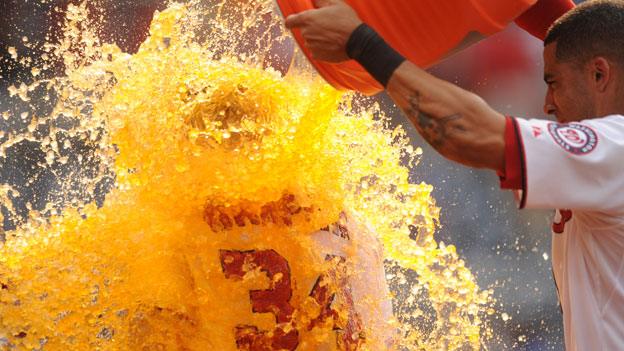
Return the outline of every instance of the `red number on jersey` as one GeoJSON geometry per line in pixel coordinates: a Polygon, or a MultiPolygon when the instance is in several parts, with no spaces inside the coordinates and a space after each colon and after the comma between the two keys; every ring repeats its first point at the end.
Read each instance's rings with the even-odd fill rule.
{"type": "Polygon", "coordinates": [[[290,304],[292,293],[290,270],[287,260],[273,250],[251,251],[232,251],[220,250],[220,258],[223,270],[227,278],[235,278],[242,279],[249,273],[257,268],[266,273],[271,282],[271,288],[266,290],[250,290],[250,295],[253,313],[273,313],[276,318],[277,328],[270,333],[266,331],[259,331],[256,326],[241,325],[237,326],[236,341],[239,349],[253,351],[287,350],[291,351],[295,350],[299,342],[299,332],[294,328],[290,328],[294,309],[290,304]]]}
{"type": "MultiPolygon", "coordinates": [[[[236,251],[220,250],[220,261],[226,277],[231,278],[243,279],[247,274],[256,269],[265,272],[271,281],[271,289],[263,290],[251,290],[250,295],[253,313],[273,313],[276,317],[277,326],[272,332],[260,331],[256,326],[242,325],[237,326],[236,337],[236,342],[239,349],[251,351],[295,350],[299,343],[299,334],[292,320],[294,309],[289,302],[292,296],[292,290],[289,265],[286,259],[273,250],[253,251],[236,251]]],[[[308,326],[308,331],[323,323],[329,318],[333,318],[334,328],[339,334],[337,341],[338,349],[344,351],[357,351],[364,342],[360,317],[355,311],[351,291],[347,283],[347,270],[345,258],[328,255],[325,259],[335,264],[330,271],[321,275],[317,280],[310,295],[320,306],[321,310],[317,318],[313,319],[308,326]],[[331,306],[338,292],[343,299],[348,313],[346,321],[340,320],[342,315],[331,306]]]]}
{"type": "Polygon", "coordinates": [[[364,340],[362,329],[361,320],[359,316],[355,311],[353,300],[350,287],[347,281],[347,271],[346,260],[342,257],[327,255],[326,260],[332,262],[332,269],[318,278],[310,294],[321,307],[321,311],[318,317],[312,320],[307,328],[310,330],[316,326],[325,322],[329,317],[333,317],[334,328],[339,334],[337,341],[338,349],[344,351],[354,351],[359,349],[364,340]],[[337,294],[337,289],[342,298],[343,297],[348,316],[346,321],[341,321],[339,313],[331,306],[337,294]]]}

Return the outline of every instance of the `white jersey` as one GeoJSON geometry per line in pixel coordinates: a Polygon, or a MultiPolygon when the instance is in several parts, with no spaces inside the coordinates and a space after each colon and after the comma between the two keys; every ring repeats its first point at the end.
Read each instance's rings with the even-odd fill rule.
{"type": "Polygon", "coordinates": [[[557,209],[553,223],[552,257],[553,269],[563,313],[566,350],[571,351],[624,350],[624,116],[614,115],[602,118],[587,120],[577,123],[561,124],[544,120],[516,120],[524,173],[521,207],[557,209]]]}
{"type": "MultiPolygon", "coordinates": [[[[338,222],[311,234],[320,255],[329,254],[347,258],[346,263],[350,266],[348,278],[342,291],[336,295],[338,299],[345,299],[344,293],[349,292],[352,296],[347,298],[352,299],[351,305],[365,330],[364,334],[369,336],[366,340],[366,349],[375,350],[390,350],[397,336],[396,325],[389,323],[393,318],[391,295],[386,278],[383,260],[383,246],[374,233],[373,229],[368,226],[364,220],[352,211],[342,213],[338,222]]],[[[345,348],[355,350],[359,348],[353,345],[345,348]]],[[[323,351],[324,349],[317,348],[318,351],[323,351]]],[[[334,349],[328,346],[327,350],[334,349]]]]}

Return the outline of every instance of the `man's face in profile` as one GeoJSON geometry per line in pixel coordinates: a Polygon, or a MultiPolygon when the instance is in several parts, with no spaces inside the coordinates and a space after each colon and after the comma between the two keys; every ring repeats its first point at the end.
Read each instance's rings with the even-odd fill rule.
{"type": "Polygon", "coordinates": [[[562,61],[556,57],[556,42],[546,45],[544,52],[544,79],[548,87],[545,99],[544,113],[554,115],[559,122],[564,123],[583,120],[584,119],[595,117],[593,95],[589,88],[589,77],[584,66],[574,62],[562,61]]]}

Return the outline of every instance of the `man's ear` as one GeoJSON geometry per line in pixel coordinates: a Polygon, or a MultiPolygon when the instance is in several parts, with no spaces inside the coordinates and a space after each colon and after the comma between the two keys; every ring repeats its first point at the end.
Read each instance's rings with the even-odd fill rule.
{"type": "Polygon", "coordinates": [[[607,88],[612,81],[613,77],[613,67],[609,61],[603,57],[599,56],[592,59],[590,65],[590,71],[592,75],[592,79],[596,88],[597,92],[605,92],[607,88]]]}

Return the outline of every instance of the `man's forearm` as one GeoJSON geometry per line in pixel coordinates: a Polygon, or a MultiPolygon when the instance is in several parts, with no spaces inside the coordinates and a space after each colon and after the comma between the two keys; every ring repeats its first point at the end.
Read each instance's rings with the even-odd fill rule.
{"type": "Polygon", "coordinates": [[[433,76],[409,62],[405,61],[394,72],[386,88],[388,92],[395,102],[403,111],[426,141],[445,157],[469,166],[497,170],[504,170],[504,138],[505,120],[504,116],[490,108],[481,98],[448,82],[444,81],[433,76]]]}
{"type": "Polygon", "coordinates": [[[348,56],[356,60],[380,83],[384,86],[395,102],[403,111],[426,141],[445,157],[469,166],[504,171],[504,145],[505,117],[493,110],[478,96],[433,76],[409,62],[391,47],[371,28],[363,24],[354,30],[349,39],[346,47],[348,56]]]}

